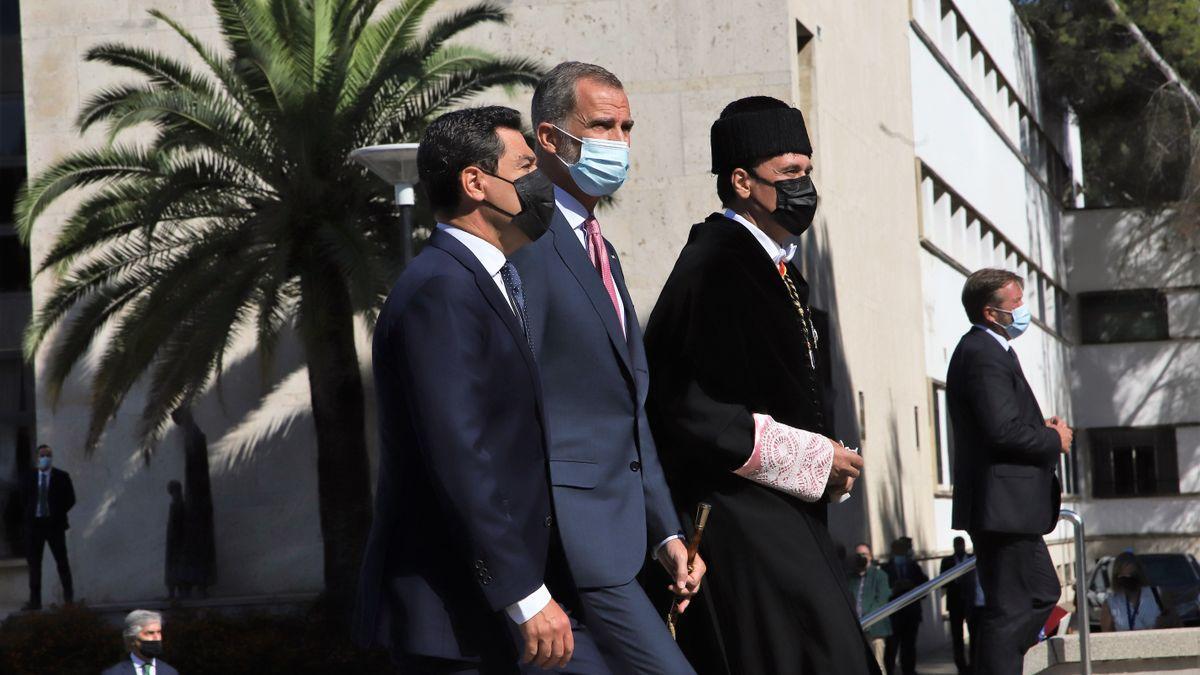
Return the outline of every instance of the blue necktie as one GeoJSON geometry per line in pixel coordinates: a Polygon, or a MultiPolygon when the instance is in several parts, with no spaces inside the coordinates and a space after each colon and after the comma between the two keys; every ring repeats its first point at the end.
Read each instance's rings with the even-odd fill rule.
{"type": "Polygon", "coordinates": [[[516,311],[522,329],[526,337],[530,352],[533,353],[533,344],[528,325],[526,310],[525,298],[519,274],[514,266],[506,261],[499,271],[509,295],[516,307],[516,311]]]}

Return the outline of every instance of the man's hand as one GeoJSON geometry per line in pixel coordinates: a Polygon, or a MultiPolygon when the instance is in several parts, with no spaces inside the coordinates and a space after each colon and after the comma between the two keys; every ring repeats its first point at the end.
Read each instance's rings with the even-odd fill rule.
{"type": "Polygon", "coordinates": [[[864,463],[862,457],[857,453],[848,449],[840,443],[831,439],[830,441],[834,448],[834,456],[827,487],[835,489],[838,494],[848,491],[852,480],[859,476],[864,463]]]}
{"type": "Polygon", "coordinates": [[[663,546],[659,552],[657,559],[674,581],[668,587],[670,591],[680,598],[678,605],[678,610],[681,614],[690,603],[690,599],[698,592],[701,581],[706,571],[706,565],[700,555],[696,555],[690,573],[687,562],[687,548],[680,539],[673,539],[663,546]]]}
{"type": "Polygon", "coordinates": [[[853,486],[856,481],[854,478],[848,478],[846,482],[840,486],[827,486],[826,497],[830,502],[837,503],[843,495],[848,494],[853,490],[853,486]]]}
{"type": "Polygon", "coordinates": [[[531,663],[540,669],[564,668],[573,656],[574,640],[569,618],[554,600],[550,600],[546,607],[519,627],[525,645],[522,655],[522,663],[527,664],[531,663]]]}
{"type": "Polygon", "coordinates": [[[1059,434],[1061,445],[1061,453],[1069,453],[1073,440],[1073,431],[1061,418],[1054,416],[1046,421],[1046,426],[1053,429],[1059,434]]]}

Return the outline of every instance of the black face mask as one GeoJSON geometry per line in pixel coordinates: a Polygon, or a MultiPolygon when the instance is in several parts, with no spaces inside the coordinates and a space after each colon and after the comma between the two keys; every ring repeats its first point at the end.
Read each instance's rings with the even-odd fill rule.
{"type": "Polygon", "coordinates": [[[513,181],[488,172],[489,175],[513,185],[522,208],[520,212],[513,214],[487,201],[483,202],[493,209],[511,218],[513,224],[525,234],[531,241],[535,241],[547,231],[555,210],[553,183],[539,170],[535,170],[513,181]]]}
{"type": "Polygon", "coordinates": [[[855,567],[858,571],[862,571],[867,569],[869,565],[869,560],[866,555],[858,554],[855,560],[855,567]]]}
{"type": "Polygon", "coordinates": [[[163,649],[161,640],[140,640],[140,651],[145,657],[152,658],[156,658],[161,657],[163,653],[163,649]]]}
{"type": "Polygon", "coordinates": [[[793,236],[799,236],[809,229],[813,221],[818,203],[818,195],[814,184],[809,176],[770,182],[753,172],[751,176],[760,182],[773,185],[776,190],[776,208],[771,213],[776,222],[783,227],[793,236]]]}

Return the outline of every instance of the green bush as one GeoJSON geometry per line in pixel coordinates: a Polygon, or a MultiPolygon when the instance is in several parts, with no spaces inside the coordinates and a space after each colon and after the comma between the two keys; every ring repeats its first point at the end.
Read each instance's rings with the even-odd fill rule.
{"type": "MultiPolygon", "coordinates": [[[[184,675],[322,675],[346,673],[383,674],[396,672],[382,650],[364,651],[353,645],[348,637],[348,622],[334,617],[324,606],[317,604],[299,612],[275,613],[260,611],[235,614],[184,608],[164,611],[164,659],[184,675]]],[[[0,624],[0,675],[94,675],[125,657],[118,624],[81,605],[43,612],[15,615],[0,624]]]]}

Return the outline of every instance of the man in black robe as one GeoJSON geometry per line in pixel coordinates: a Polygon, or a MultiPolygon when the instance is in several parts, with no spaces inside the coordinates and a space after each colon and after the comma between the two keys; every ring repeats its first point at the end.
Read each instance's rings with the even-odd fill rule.
{"type": "Polygon", "coordinates": [[[809,175],[812,151],[801,112],[774,98],[752,97],[731,103],[712,127],[713,172],[718,175],[717,190],[726,210],[694,226],[648,322],[645,341],[652,375],[647,410],[677,507],[688,522],[699,501],[713,505],[700,551],[709,564],[705,589],[679,623],[680,645],[699,673],[878,673],[878,668],[860,628],[826,524],[826,501],[847,494],[863,463],[858,455],[828,437],[816,367],[817,336],[808,305],[808,286],[791,260],[797,238],[812,222],[817,196],[809,175]]]}

